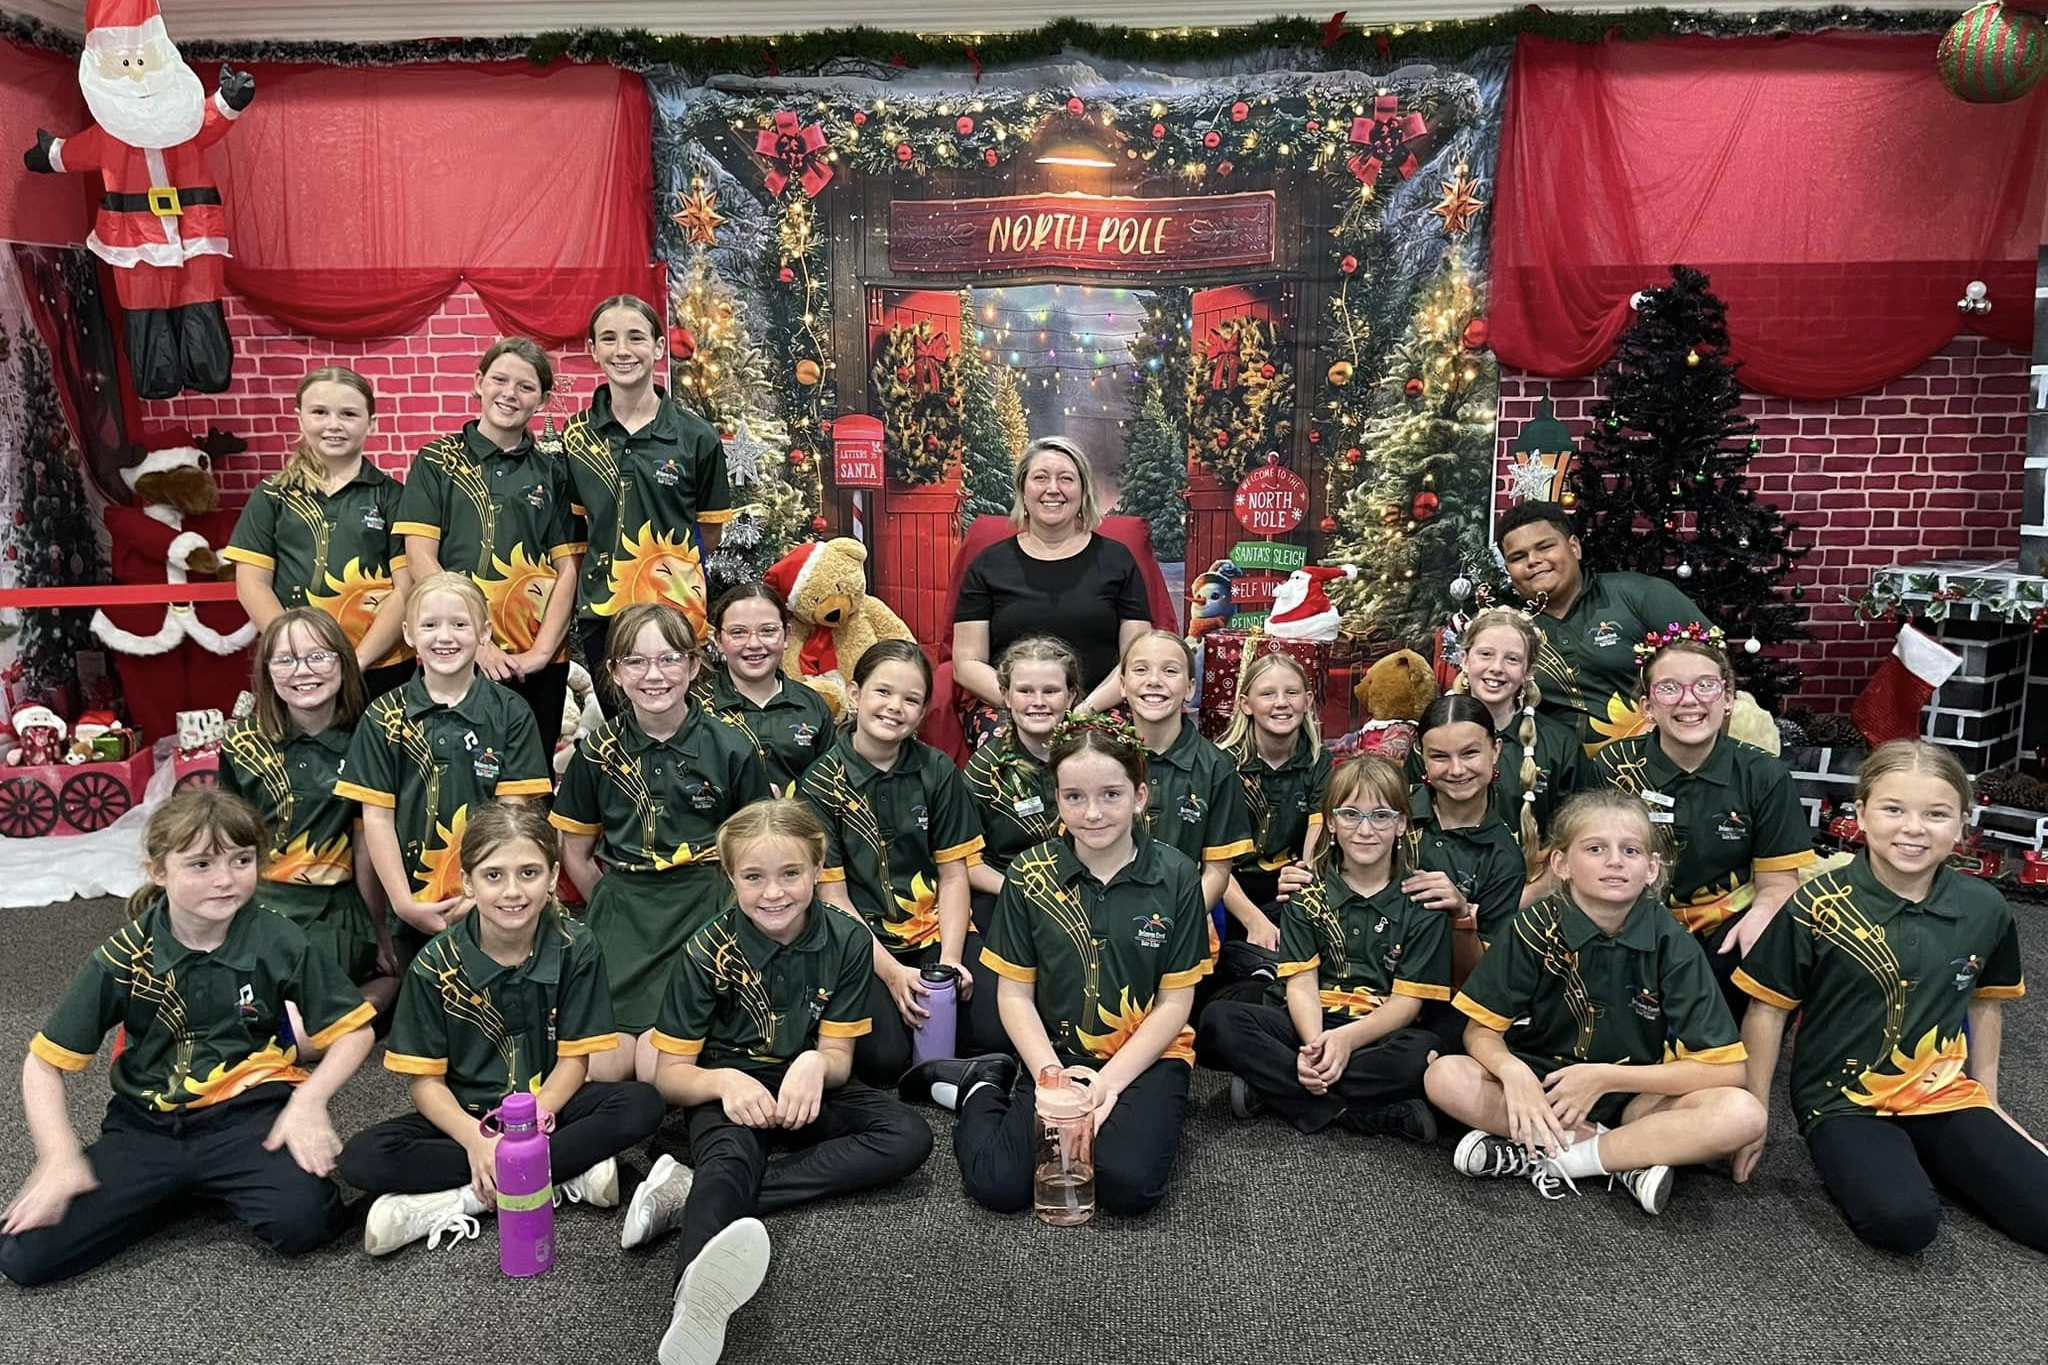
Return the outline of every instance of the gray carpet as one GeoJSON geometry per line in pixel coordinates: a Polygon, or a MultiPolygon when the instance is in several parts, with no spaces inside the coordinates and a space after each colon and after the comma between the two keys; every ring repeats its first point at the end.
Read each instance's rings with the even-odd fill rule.
{"type": "MultiPolygon", "coordinates": [[[[1864,1251],[1837,1218],[1789,1124],[1779,1123],[1756,1182],[1744,1190],[1703,1171],[1682,1174],[1667,1214],[1653,1220],[1596,1185],[1580,1198],[1545,1204],[1526,1184],[1466,1182],[1449,1172],[1449,1142],[1431,1150],[1334,1134],[1306,1142],[1275,1121],[1233,1122],[1217,1075],[1202,1070],[1173,1193],[1152,1217],[1063,1230],[984,1213],[963,1201],[943,1115],[927,1168],[894,1190],[772,1218],[774,1261],[764,1293],[734,1319],[727,1361],[900,1365],[934,1362],[1234,1361],[1264,1349],[1269,1358],[1518,1365],[1562,1359],[1837,1362],[2048,1359],[2038,1324],[2048,1297],[2048,1259],[2019,1248],[1957,1208],[1917,1264],[1864,1251]]],[[[401,1361],[651,1361],[669,1306],[670,1258],[618,1250],[616,1212],[563,1211],[558,1267],[537,1282],[510,1282],[498,1273],[492,1237],[429,1253],[422,1245],[373,1262],[353,1238],[295,1263],[272,1256],[235,1226],[197,1216],[68,1284],[27,1294],[0,1283],[0,1358],[11,1362],[260,1361],[286,1365],[401,1361]]],[[[7,1075],[69,974],[117,920],[116,904],[103,900],[0,915],[0,1055],[7,1075]]],[[[2048,1128],[2048,1010],[2028,999],[2008,1009],[2005,1091],[2009,1108],[2038,1132],[2048,1128]]],[[[334,1104],[342,1135],[405,1109],[403,1086],[374,1059],[334,1104]]],[[[17,1101],[0,1099],[0,1192],[19,1186],[32,1155],[17,1101]]],[[[89,1141],[108,1096],[103,1062],[70,1084],[74,1122],[89,1141]]],[[[2048,914],[2021,906],[2032,978],[2048,982],[2048,914]]]]}

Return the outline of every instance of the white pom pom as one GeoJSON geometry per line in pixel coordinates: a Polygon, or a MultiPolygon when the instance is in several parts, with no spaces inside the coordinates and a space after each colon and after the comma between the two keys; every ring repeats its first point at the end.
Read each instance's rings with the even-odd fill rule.
{"type": "Polygon", "coordinates": [[[1647,296],[1647,291],[1638,291],[1631,295],[1629,303],[1632,310],[1639,311],[1647,296]]]}
{"type": "Polygon", "coordinates": [[[1752,636],[1745,641],[1744,646],[1745,652],[1753,655],[1761,652],[1763,644],[1759,638],[1752,636]]]}

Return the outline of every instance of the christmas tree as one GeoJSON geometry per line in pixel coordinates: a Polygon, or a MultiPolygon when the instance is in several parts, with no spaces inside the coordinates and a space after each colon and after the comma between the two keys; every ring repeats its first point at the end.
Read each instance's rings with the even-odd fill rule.
{"type": "Polygon", "coordinates": [[[1780,593],[1782,582],[1807,551],[1788,544],[1798,528],[1769,503],[1759,503],[1747,467],[1758,448],[1755,423],[1742,413],[1737,361],[1729,359],[1725,309],[1700,271],[1678,266],[1671,284],[1640,294],[1635,320],[1598,376],[1602,392],[1572,480],[1587,569],[1636,571],[1672,581],[1726,634],[1739,679],[1765,709],[1775,711],[1800,680],[1795,662],[1763,652],[1766,647],[1805,637],[1802,606],[1780,593]]]}
{"type": "Polygon", "coordinates": [[[1028,423],[1014,372],[1005,366],[995,370],[995,411],[1012,465],[1021,458],[1030,441],[1028,423]]]}
{"type": "MultiPolygon", "coordinates": [[[[980,515],[1008,516],[1013,498],[1014,464],[1022,446],[1013,448],[999,405],[998,377],[982,351],[969,297],[962,293],[961,320],[963,342],[959,367],[966,495],[960,512],[963,532],[980,515]]],[[[1010,396],[1015,399],[1014,384],[1010,396]]]]}
{"type": "MultiPolygon", "coordinates": [[[[7,528],[5,555],[12,567],[16,585],[27,588],[93,585],[108,581],[95,521],[80,472],[79,457],[51,376],[50,359],[40,339],[26,325],[11,339],[13,389],[8,406],[18,418],[14,455],[16,489],[13,525],[7,528]]],[[[38,694],[77,677],[77,653],[97,647],[88,625],[91,613],[83,609],[22,611],[18,646],[25,688],[38,694]]]]}
{"type": "Polygon", "coordinates": [[[1142,384],[1138,404],[1127,425],[1124,455],[1118,476],[1121,490],[1118,512],[1144,518],[1149,524],[1154,553],[1163,563],[1181,559],[1185,553],[1187,507],[1184,498],[1187,468],[1182,437],[1169,421],[1157,385],[1142,384]]]}
{"type": "Polygon", "coordinates": [[[913,324],[892,326],[878,342],[872,377],[884,424],[884,459],[888,475],[902,483],[916,485],[938,483],[963,452],[959,388],[959,361],[950,338],[927,319],[913,324]]]}

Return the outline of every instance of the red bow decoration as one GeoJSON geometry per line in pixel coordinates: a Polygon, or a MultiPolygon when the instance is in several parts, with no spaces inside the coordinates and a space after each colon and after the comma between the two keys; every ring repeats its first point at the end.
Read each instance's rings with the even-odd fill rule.
{"type": "Polygon", "coordinates": [[[922,393],[935,393],[943,386],[941,365],[949,359],[949,339],[945,333],[935,333],[928,336],[919,336],[914,344],[914,387],[922,393]]]}
{"type": "Polygon", "coordinates": [[[1412,176],[1421,164],[1412,153],[1401,153],[1405,144],[1425,136],[1429,130],[1422,115],[1416,111],[1401,112],[1397,95],[1381,95],[1376,98],[1372,118],[1354,118],[1348,140],[1368,149],[1354,155],[1348,163],[1349,168],[1359,180],[1369,185],[1377,182],[1385,166],[1399,156],[1398,171],[1404,179],[1412,176]]]}
{"type": "Polygon", "coordinates": [[[773,164],[764,180],[771,196],[780,196],[791,180],[796,180],[808,196],[816,198],[833,178],[833,170],[819,160],[819,153],[827,147],[827,136],[817,124],[802,125],[798,116],[790,111],[778,111],[773,116],[773,127],[757,133],[755,152],[773,164]]]}
{"type": "Polygon", "coordinates": [[[1224,327],[1212,329],[1217,340],[1207,349],[1207,358],[1211,364],[1210,384],[1213,391],[1233,388],[1238,384],[1241,372],[1241,337],[1235,328],[1226,331],[1224,327]]]}

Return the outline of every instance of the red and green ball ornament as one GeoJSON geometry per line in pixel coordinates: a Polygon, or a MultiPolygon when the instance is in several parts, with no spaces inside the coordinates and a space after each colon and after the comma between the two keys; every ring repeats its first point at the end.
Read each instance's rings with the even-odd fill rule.
{"type": "Polygon", "coordinates": [[[1960,98],[1973,103],[2002,103],[2021,98],[2048,74],[2048,23],[2038,14],[2021,11],[1998,0],[1984,0],[1966,12],[1945,34],[1937,49],[1937,70],[1945,85],[1960,98]]]}

